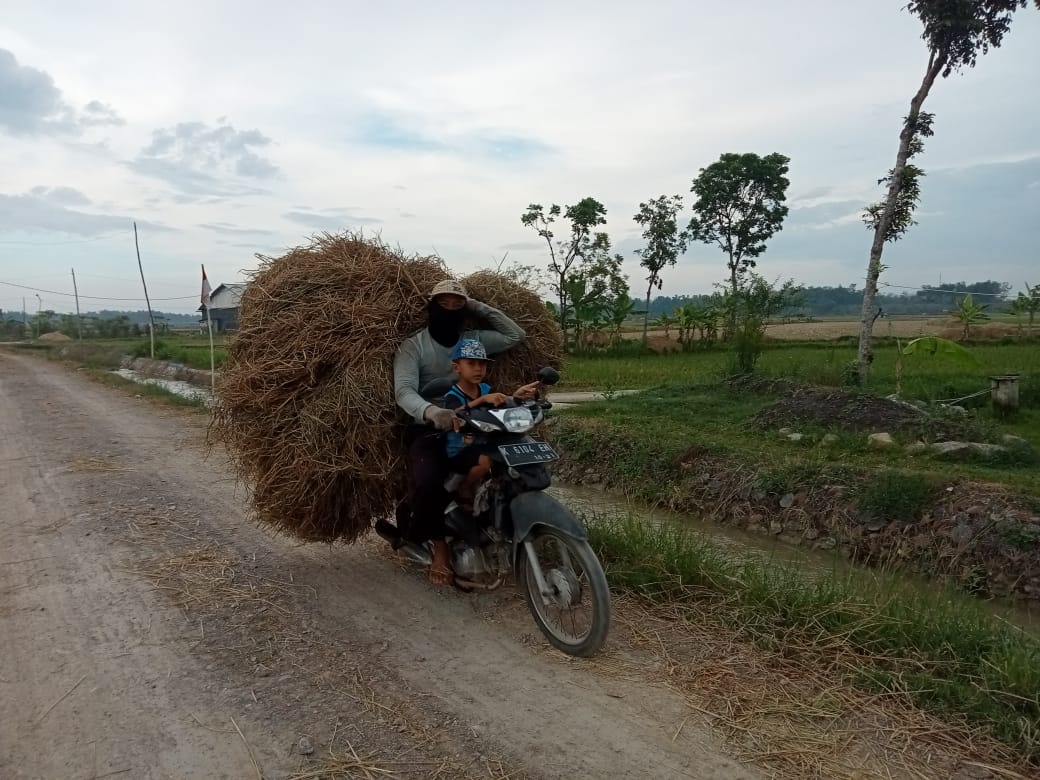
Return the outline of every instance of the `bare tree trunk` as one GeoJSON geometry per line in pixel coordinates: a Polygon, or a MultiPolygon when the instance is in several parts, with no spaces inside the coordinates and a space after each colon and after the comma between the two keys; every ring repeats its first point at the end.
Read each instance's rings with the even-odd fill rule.
{"type": "Polygon", "coordinates": [[[877,282],[881,269],[881,258],[891,223],[892,215],[902,187],[902,174],[909,158],[910,145],[916,129],[919,113],[930,90],[946,62],[946,55],[938,56],[933,52],[929,59],[928,67],[919,89],[913,98],[901,133],[897,155],[883,209],[875,228],[866,275],[861,316],[861,330],[857,356],[857,367],[860,385],[866,385],[869,379],[870,366],[873,360],[872,333],[876,315],[877,282]]]}
{"type": "Polygon", "coordinates": [[[651,282],[647,292],[646,301],[646,310],[644,314],[644,325],[643,329],[642,342],[644,346],[647,344],[648,332],[648,323],[650,308],[650,299],[653,286],[653,282],[651,282]]]}
{"type": "Polygon", "coordinates": [[[557,315],[563,339],[565,349],[568,343],[567,336],[566,299],[566,294],[564,288],[565,277],[563,273],[558,273],[558,310],[557,315]]]}
{"type": "Polygon", "coordinates": [[[738,286],[737,266],[740,260],[734,260],[732,250],[729,250],[729,263],[731,291],[730,310],[728,314],[723,340],[728,341],[732,339],[736,334],[737,320],[737,312],[736,305],[738,290],[738,286]]]}

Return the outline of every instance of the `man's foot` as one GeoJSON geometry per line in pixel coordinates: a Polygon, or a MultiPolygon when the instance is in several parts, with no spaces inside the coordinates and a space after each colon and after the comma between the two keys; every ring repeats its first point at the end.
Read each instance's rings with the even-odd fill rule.
{"type": "Polygon", "coordinates": [[[432,543],[433,549],[433,560],[430,567],[430,580],[432,584],[441,586],[452,585],[454,578],[454,573],[451,566],[450,557],[450,552],[447,543],[443,540],[437,540],[432,543]]]}

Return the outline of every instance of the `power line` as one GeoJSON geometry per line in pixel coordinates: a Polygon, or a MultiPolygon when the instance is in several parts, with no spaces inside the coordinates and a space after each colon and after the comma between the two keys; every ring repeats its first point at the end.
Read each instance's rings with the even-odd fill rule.
{"type": "MultiPolygon", "coordinates": [[[[941,294],[954,295],[969,295],[976,296],[993,297],[1012,300],[1007,294],[975,292],[964,290],[952,290],[939,287],[917,287],[893,284],[885,282],[878,282],[879,287],[885,287],[941,294]]],[[[1036,296],[1022,296],[1029,299],[1040,299],[1040,295],[1036,296]]]]}
{"type": "MultiPolygon", "coordinates": [[[[27,290],[55,295],[70,297],[75,297],[73,293],[37,288],[0,280],[1,284],[27,290]]],[[[108,301],[123,301],[140,302],[145,299],[131,298],[105,297],[96,296],[80,295],[79,297],[85,299],[108,301]]],[[[196,298],[196,295],[164,298],[157,298],[156,301],[172,301],[187,300],[196,298]]]]}

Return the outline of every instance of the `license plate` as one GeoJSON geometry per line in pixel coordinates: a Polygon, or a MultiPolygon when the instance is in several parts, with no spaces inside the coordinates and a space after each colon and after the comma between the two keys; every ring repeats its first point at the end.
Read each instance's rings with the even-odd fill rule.
{"type": "Polygon", "coordinates": [[[551,446],[543,442],[501,445],[498,448],[508,466],[520,466],[553,461],[559,458],[558,454],[553,450],[551,446]]]}

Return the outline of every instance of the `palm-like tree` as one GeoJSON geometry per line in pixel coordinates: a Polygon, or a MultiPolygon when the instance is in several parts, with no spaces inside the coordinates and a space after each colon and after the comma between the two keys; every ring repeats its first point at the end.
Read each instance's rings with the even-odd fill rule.
{"type": "Polygon", "coordinates": [[[959,302],[958,306],[952,313],[953,318],[963,326],[961,339],[965,340],[969,337],[971,326],[979,324],[990,319],[989,315],[984,312],[988,308],[988,304],[975,303],[972,298],[972,294],[968,294],[959,302]]]}

